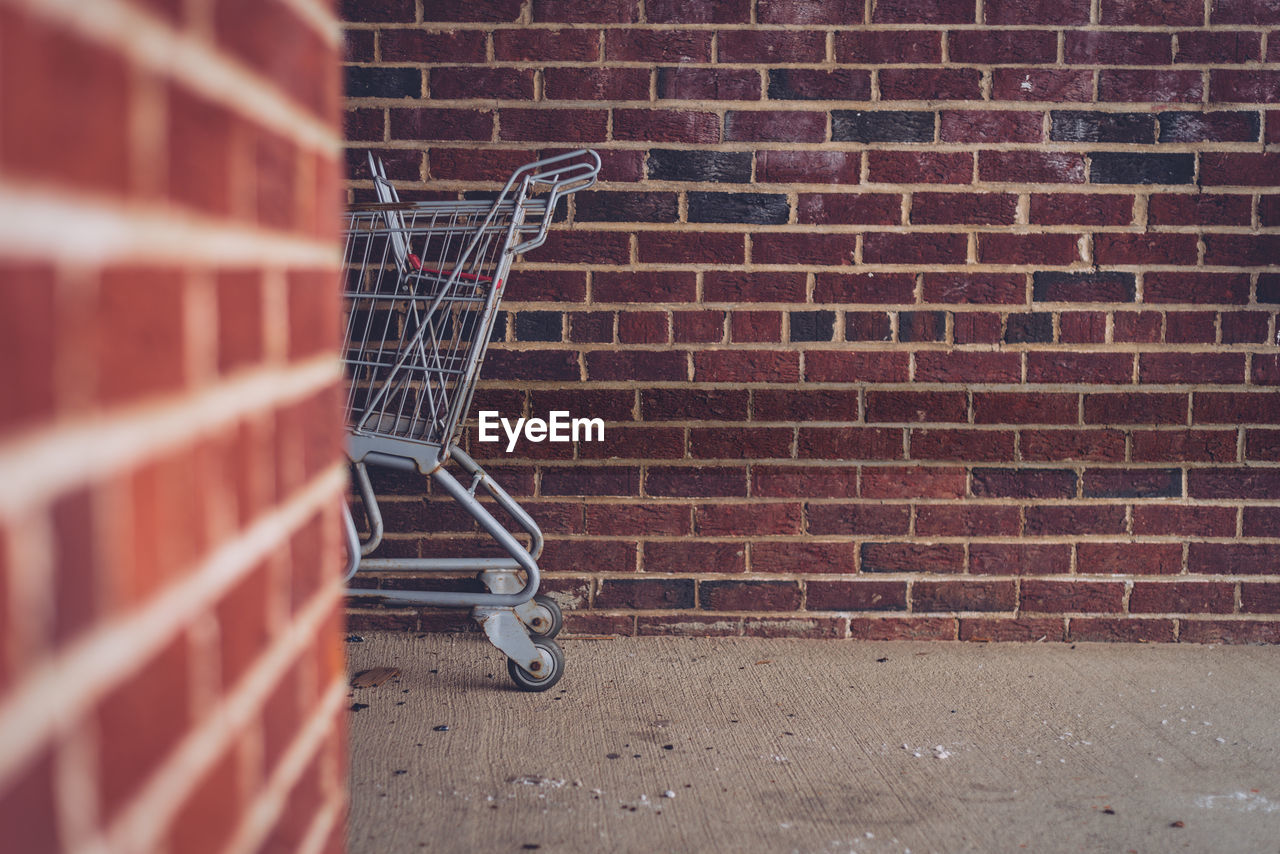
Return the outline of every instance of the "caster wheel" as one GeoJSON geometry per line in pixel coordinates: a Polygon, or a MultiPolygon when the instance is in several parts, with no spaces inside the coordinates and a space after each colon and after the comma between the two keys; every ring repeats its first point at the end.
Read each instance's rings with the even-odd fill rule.
{"type": "Polygon", "coordinates": [[[513,660],[508,659],[508,669],[510,677],[520,690],[530,692],[540,692],[549,689],[559,681],[564,671],[565,661],[563,652],[555,642],[548,638],[533,638],[533,644],[544,654],[544,661],[550,659],[548,672],[536,676],[528,672],[513,660]]]}
{"type": "Polygon", "coordinates": [[[531,637],[551,639],[557,636],[563,627],[563,616],[561,610],[555,601],[548,596],[538,595],[532,600],[538,606],[538,615],[526,624],[531,637]]]}

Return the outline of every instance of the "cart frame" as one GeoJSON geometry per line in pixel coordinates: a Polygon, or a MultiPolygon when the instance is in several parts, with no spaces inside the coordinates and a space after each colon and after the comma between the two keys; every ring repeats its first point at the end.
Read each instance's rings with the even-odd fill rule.
{"type": "Polygon", "coordinates": [[[544,690],[557,682],[564,669],[563,655],[552,639],[562,623],[555,601],[537,594],[542,580],[537,562],[545,540],[536,521],[456,443],[472,400],[505,282],[515,256],[544,244],[559,199],[595,184],[601,162],[595,151],[579,150],[533,162],[517,169],[492,201],[401,203],[381,163],[368,156],[379,204],[354,206],[348,212],[344,264],[347,331],[344,361],[349,373],[347,450],[370,535],[362,541],[349,505],[346,509],[347,583],[360,571],[443,572],[476,571],[487,592],[378,590],[348,587],[347,595],[445,607],[469,607],[493,645],[508,656],[511,678],[524,690],[544,690]],[[507,557],[368,558],[381,545],[385,529],[367,467],[371,466],[414,472],[430,478],[469,513],[507,557]],[[377,312],[404,321],[393,353],[369,332],[377,312]],[[476,496],[481,487],[530,539],[526,548],[476,496]],[[451,461],[463,472],[466,486],[446,467],[451,461]],[[464,305],[461,324],[448,315],[464,305]]]}

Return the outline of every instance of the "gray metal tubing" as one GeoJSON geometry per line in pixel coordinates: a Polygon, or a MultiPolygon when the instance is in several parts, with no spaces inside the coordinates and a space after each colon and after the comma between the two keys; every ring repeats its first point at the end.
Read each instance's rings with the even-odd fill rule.
{"type": "Polygon", "coordinates": [[[357,530],[349,506],[344,499],[343,503],[344,515],[344,533],[346,540],[348,552],[348,562],[344,581],[349,581],[357,572],[361,566],[362,549],[357,530]]]}
{"type": "Polygon", "coordinates": [[[515,500],[466,453],[455,445],[450,448],[450,455],[464,469],[473,475],[478,474],[482,475],[481,483],[486,490],[532,539],[531,548],[527,550],[534,560],[540,557],[544,543],[544,537],[536,521],[515,500]]]}
{"type": "Polygon", "coordinates": [[[383,558],[363,560],[359,566],[363,569],[389,571],[435,571],[446,572],[493,570],[522,570],[523,566],[513,558],[493,557],[474,557],[472,558],[383,558]]]}
{"type": "MultiPolygon", "coordinates": [[[[442,487],[472,515],[486,532],[513,558],[517,568],[524,570],[526,576],[523,588],[517,593],[507,594],[455,592],[451,591],[394,591],[355,589],[347,591],[348,595],[373,597],[449,607],[513,607],[531,600],[539,588],[540,573],[535,559],[451,473],[442,467],[435,470],[432,475],[442,487]]],[[[396,560],[397,568],[407,570],[440,570],[439,559],[396,560]]],[[[366,568],[388,568],[383,561],[365,560],[360,563],[366,568]]],[[[507,501],[514,505],[514,501],[507,496],[507,501]]],[[[473,567],[479,561],[471,561],[473,567]]]]}
{"type": "Polygon", "coordinates": [[[362,557],[370,555],[380,544],[384,533],[384,525],[368,474],[367,467],[364,463],[357,463],[355,467],[356,471],[356,478],[359,489],[366,518],[370,525],[371,535],[369,539],[360,544],[360,553],[362,557]]]}

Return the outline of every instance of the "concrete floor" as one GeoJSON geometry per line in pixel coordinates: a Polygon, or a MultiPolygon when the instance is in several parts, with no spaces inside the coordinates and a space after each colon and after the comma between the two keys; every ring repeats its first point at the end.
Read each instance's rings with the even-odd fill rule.
{"type": "Polygon", "coordinates": [[[894,643],[659,638],[561,641],[569,662],[564,680],[547,694],[520,694],[509,686],[504,659],[478,636],[385,634],[348,644],[351,670],[395,665],[403,675],[378,687],[353,690],[353,703],[368,704],[351,716],[352,786],[349,840],[352,854],[427,852],[999,852],[1003,851],[1280,852],[1280,649],[1206,646],[894,643]]]}

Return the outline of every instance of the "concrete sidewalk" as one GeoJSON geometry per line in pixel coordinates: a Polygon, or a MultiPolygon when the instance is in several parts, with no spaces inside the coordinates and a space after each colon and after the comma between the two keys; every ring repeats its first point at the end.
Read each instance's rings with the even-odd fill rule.
{"type": "Polygon", "coordinates": [[[569,663],[564,680],[547,694],[521,694],[510,687],[504,659],[478,636],[385,634],[347,645],[352,670],[395,665],[403,675],[378,687],[353,690],[353,703],[368,704],[352,715],[351,854],[423,852],[998,852],[1003,851],[1280,852],[1280,648],[1191,646],[910,643],[652,638],[562,642],[569,663]]]}

